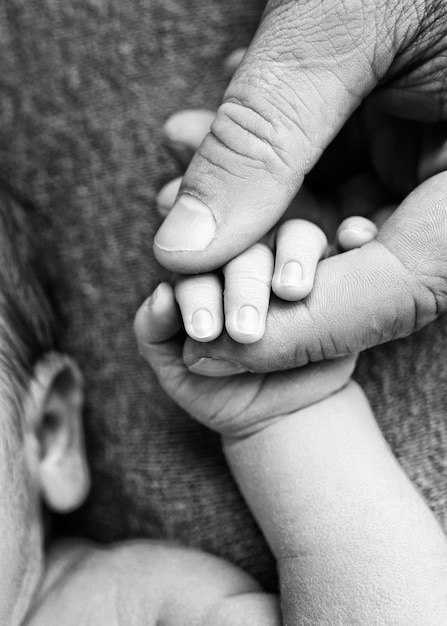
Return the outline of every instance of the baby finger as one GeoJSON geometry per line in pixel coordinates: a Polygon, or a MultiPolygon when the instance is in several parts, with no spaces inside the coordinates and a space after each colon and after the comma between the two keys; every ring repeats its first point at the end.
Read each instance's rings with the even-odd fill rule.
{"type": "Polygon", "coordinates": [[[208,342],[216,338],[221,334],[223,327],[222,285],[218,274],[209,274],[186,276],[177,276],[175,283],[175,296],[181,312],[186,333],[193,339],[200,342],[208,342]]]}
{"type": "Polygon", "coordinates": [[[282,224],[277,231],[276,240],[276,249],[275,268],[273,277],[272,288],[275,294],[284,300],[293,301],[305,298],[312,289],[316,270],[319,260],[325,255],[328,245],[326,236],[320,228],[308,220],[294,219],[282,224]]]}
{"type": "Polygon", "coordinates": [[[224,269],[225,285],[224,301],[225,323],[228,334],[237,342],[246,344],[258,341],[264,335],[266,317],[269,303],[273,268],[273,255],[269,247],[262,243],[257,243],[227,264],[224,269]]]}

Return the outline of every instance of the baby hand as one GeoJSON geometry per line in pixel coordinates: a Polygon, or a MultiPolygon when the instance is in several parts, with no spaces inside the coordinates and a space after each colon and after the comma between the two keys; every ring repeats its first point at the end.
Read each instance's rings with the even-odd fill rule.
{"type": "MultiPolygon", "coordinates": [[[[271,285],[276,286],[275,292],[285,296],[304,297],[312,288],[318,262],[327,245],[324,234],[314,223],[293,219],[285,222],[270,236],[270,241],[257,244],[228,263],[222,270],[222,274],[211,273],[204,275],[177,277],[173,286],[163,282],[140,308],[135,318],[135,330],[140,351],[155,371],[163,388],[171,397],[195,418],[222,434],[240,437],[255,432],[277,417],[315,403],[341,388],[348,380],[354,366],[355,358],[334,360],[284,372],[254,375],[240,372],[238,376],[225,376],[225,372],[217,379],[199,375],[185,365],[183,354],[185,335],[178,332],[185,330],[190,337],[208,342],[220,334],[224,322],[231,337],[241,341],[254,341],[262,335],[268,310],[271,285]],[[305,268],[306,282],[298,281],[285,286],[280,276],[289,263],[296,263],[305,268]],[[273,246],[276,250],[275,260],[272,251],[273,246]]],[[[374,226],[366,219],[353,217],[345,221],[338,230],[338,245],[348,242],[350,248],[363,244],[375,234],[374,226]]]]}
{"type": "Polygon", "coordinates": [[[154,370],[161,385],[170,397],[186,410],[191,416],[210,428],[228,437],[246,437],[261,430],[279,417],[319,401],[344,386],[352,373],[356,358],[350,357],[328,361],[288,371],[269,374],[255,374],[245,373],[235,376],[212,378],[195,374],[188,369],[183,360],[183,348],[185,336],[182,332],[183,326],[181,314],[176,301],[173,286],[163,282],[137,312],[134,327],[140,352],[154,370]]]}

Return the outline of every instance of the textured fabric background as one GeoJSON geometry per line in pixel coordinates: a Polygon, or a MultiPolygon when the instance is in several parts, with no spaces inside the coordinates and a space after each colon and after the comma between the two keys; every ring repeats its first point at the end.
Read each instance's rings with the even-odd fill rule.
{"type": "MultiPolygon", "coordinates": [[[[162,143],[161,126],[170,113],[189,107],[216,107],[223,90],[222,62],[230,51],[250,41],[263,6],[261,0],[35,0],[5,0],[0,7],[0,180],[37,208],[43,219],[42,234],[56,251],[60,285],[57,294],[66,319],[63,346],[78,359],[87,380],[86,428],[94,486],[87,505],[71,519],[72,527],[93,539],[107,541],[140,535],[172,538],[226,556],[250,570],[268,587],[275,585],[274,563],[226,468],[218,438],[190,420],[166,398],[136,352],[131,323],[137,307],[164,274],[152,258],[151,241],[158,224],[153,201],[159,187],[180,171],[162,143]]],[[[407,341],[381,347],[361,357],[358,376],[364,384],[386,436],[407,471],[421,489],[443,524],[447,525],[446,488],[446,364],[447,331],[445,319],[407,341]]]]}

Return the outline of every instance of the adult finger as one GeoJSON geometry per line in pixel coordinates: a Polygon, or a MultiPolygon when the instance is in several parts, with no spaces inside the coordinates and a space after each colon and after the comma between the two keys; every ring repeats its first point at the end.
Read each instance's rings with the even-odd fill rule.
{"type": "Polygon", "coordinates": [[[376,240],[360,248],[324,260],[319,264],[313,290],[306,300],[296,303],[288,303],[278,300],[272,302],[267,320],[264,337],[256,344],[241,346],[224,338],[207,345],[207,351],[188,343],[184,355],[189,366],[207,369],[218,361],[221,372],[230,373],[223,365],[228,359],[239,367],[258,372],[289,368],[320,360],[360,351],[371,346],[408,335],[426,325],[447,310],[447,173],[441,173],[425,182],[410,195],[384,224],[376,240]]]}
{"type": "Polygon", "coordinates": [[[201,145],[184,177],[180,195],[173,209],[156,235],[154,249],[158,260],[167,267],[182,272],[195,272],[220,266],[259,239],[276,223],[301,185],[303,178],[361,101],[388,69],[400,44],[415,33],[413,26],[405,17],[414,16],[413,7],[407,9],[404,3],[400,12],[388,2],[378,10],[376,3],[359,2],[357,6],[338,0],[322,3],[318,0],[302,1],[270,0],[255,38],[228,88],[210,132],[201,145]]]}
{"type": "Polygon", "coordinates": [[[225,61],[224,68],[225,74],[230,80],[240,65],[247,51],[247,48],[240,48],[235,50],[229,55],[225,61]]]}

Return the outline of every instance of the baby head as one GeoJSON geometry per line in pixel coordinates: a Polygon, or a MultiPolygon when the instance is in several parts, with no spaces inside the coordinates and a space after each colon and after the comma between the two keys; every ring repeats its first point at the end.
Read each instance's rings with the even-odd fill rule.
{"type": "Polygon", "coordinates": [[[4,193],[0,193],[0,492],[0,624],[19,625],[29,608],[43,573],[44,563],[44,528],[42,505],[59,512],[72,510],[81,504],[88,490],[89,480],[84,451],[81,419],[82,397],[82,380],[78,369],[70,359],[57,352],[57,324],[48,289],[48,276],[41,250],[37,248],[30,218],[17,203],[4,193]]]}

